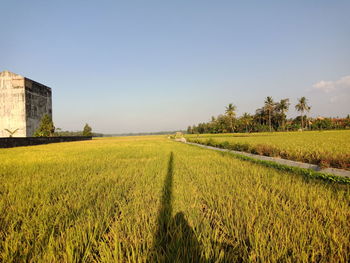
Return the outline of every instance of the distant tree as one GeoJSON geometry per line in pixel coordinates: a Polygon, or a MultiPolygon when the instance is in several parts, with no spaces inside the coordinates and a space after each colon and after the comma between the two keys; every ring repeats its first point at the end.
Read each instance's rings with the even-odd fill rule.
{"type": "Polygon", "coordinates": [[[350,128],[350,116],[349,115],[344,119],[343,124],[343,128],[350,128]]]}
{"type": "Polygon", "coordinates": [[[211,120],[208,124],[208,128],[210,133],[217,133],[218,128],[217,127],[217,122],[215,117],[213,116],[212,115],[211,120]]]}
{"type": "Polygon", "coordinates": [[[264,107],[256,109],[254,117],[254,119],[256,123],[257,124],[261,125],[266,124],[266,115],[265,108],[264,107]]]}
{"type": "Polygon", "coordinates": [[[295,107],[298,112],[301,112],[301,129],[303,130],[304,126],[303,119],[304,121],[303,115],[304,117],[304,112],[306,112],[310,111],[311,107],[307,104],[307,99],[304,97],[300,97],[302,98],[298,99],[298,103],[295,107]]]}
{"type": "Polygon", "coordinates": [[[59,137],[63,135],[61,135],[62,133],[62,129],[60,128],[55,127],[54,137],[55,136],[59,137]]]}
{"type": "Polygon", "coordinates": [[[9,137],[13,137],[13,136],[19,129],[18,128],[12,131],[8,129],[3,129],[9,133],[9,137]]]}
{"type": "Polygon", "coordinates": [[[83,130],[83,136],[92,136],[92,128],[86,123],[83,130]]]}
{"type": "Polygon", "coordinates": [[[326,129],[331,129],[332,123],[330,119],[328,118],[324,118],[326,119],[317,119],[313,122],[312,127],[313,129],[317,129],[321,130],[326,129]]]}
{"type": "Polygon", "coordinates": [[[55,129],[54,124],[51,117],[47,114],[45,114],[42,118],[39,127],[34,134],[35,137],[50,137],[54,136],[55,129]]]}
{"type": "Polygon", "coordinates": [[[281,112],[282,116],[282,127],[284,131],[285,129],[285,121],[286,117],[285,113],[289,110],[290,103],[288,98],[284,99],[282,99],[278,104],[277,102],[276,109],[281,112]]]}
{"type": "Polygon", "coordinates": [[[311,106],[308,106],[306,111],[306,115],[305,113],[307,127],[308,129],[311,125],[311,124],[308,117],[308,113],[310,112],[311,108],[311,106]]]}
{"type": "Polygon", "coordinates": [[[236,116],[236,112],[235,114],[236,109],[236,105],[235,107],[231,102],[226,108],[225,112],[227,117],[229,118],[230,125],[230,129],[232,133],[234,130],[234,124],[233,126],[234,119],[236,116]]]}
{"type": "Polygon", "coordinates": [[[248,128],[251,124],[253,120],[253,116],[249,115],[251,114],[245,113],[244,113],[241,118],[240,120],[241,120],[245,127],[245,131],[248,132],[248,128]]]}
{"type": "Polygon", "coordinates": [[[268,96],[265,101],[265,105],[264,107],[268,113],[269,124],[269,128],[270,132],[272,131],[272,127],[271,122],[272,114],[275,108],[275,104],[272,98],[273,97],[268,96]]]}

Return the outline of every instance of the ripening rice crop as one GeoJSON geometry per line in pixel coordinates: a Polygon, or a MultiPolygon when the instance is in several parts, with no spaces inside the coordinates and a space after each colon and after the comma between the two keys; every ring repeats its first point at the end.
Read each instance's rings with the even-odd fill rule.
{"type": "Polygon", "coordinates": [[[235,134],[220,134],[188,135],[187,138],[189,141],[218,147],[247,152],[274,157],[279,157],[292,160],[310,163],[319,165],[323,167],[330,167],[346,169],[350,169],[350,130],[343,130],[341,131],[327,131],[295,132],[261,133],[243,134],[245,133],[235,134]]]}
{"type": "Polygon", "coordinates": [[[231,155],[171,141],[161,136],[98,139],[90,141],[65,143],[0,150],[0,262],[209,262],[350,262],[350,185],[330,183],[272,169],[237,159],[231,155]]]}

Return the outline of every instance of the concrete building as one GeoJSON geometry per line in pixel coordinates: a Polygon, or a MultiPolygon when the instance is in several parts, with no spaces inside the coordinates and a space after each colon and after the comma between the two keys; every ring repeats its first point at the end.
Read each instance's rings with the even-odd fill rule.
{"type": "Polygon", "coordinates": [[[17,74],[7,71],[0,72],[0,137],[9,137],[12,132],[14,137],[28,137],[32,136],[39,125],[41,119],[44,114],[49,114],[52,118],[52,95],[51,88],[17,74]]]}

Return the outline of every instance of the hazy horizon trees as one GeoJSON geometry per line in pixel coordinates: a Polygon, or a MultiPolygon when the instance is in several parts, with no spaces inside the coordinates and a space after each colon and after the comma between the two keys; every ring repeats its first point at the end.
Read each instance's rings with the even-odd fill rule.
{"type": "MultiPolygon", "coordinates": [[[[40,124],[40,125],[33,135],[36,137],[51,137],[56,136],[60,137],[73,136],[91,136],[95,135],[92,133],[92,128],[86,123],[83,129],[83,131],[64,131],[63,132],[61,128],[55,128],[54,124],[51,117],[49,115],[45,114],[42,118],[40,124]]],[[[103,134],[94,134],[96,135],[101,135],[103,134]]]]}

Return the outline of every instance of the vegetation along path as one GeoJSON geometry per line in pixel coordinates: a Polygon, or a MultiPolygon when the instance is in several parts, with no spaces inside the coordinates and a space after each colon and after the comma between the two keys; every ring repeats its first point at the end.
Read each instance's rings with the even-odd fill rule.
{"type": "Polygon", "coordinates": [[[106,138],[87,141],[14,148],[0,150],[0,262],[350,262],[350,185],[318,180],[234,158],[229,153],[214,151],[172,141],[162,136],[106,138]]]}
{"type": "Polygon", "coordinates": [[[290,160],[318,165],[324,168],[336,168],[350,170],[350,130],[338,130],[334,131],[281,132],[252,133],[214,134],[186,135],[187,141],[231,150],[247,152],[272,157],[277,157],[290,160]]]}
{"type": "Polygon", "coordinates": [[[316,171],[315,176],[319,175],[321,177],[326,179],[328,176],[332,180],[337,180],[341,182],[346,182],[350,183],[350,171],[346,170],[331,168],[323,168],[317,165],[299,162],[273,157],[264,156],[240,151],[236,151],[214,147],[196,143],[187,142],[187,144],[194,145],[204,148],[220,151],[232,153],[236,155],[245,156],[250,158],[246,160],[252,159],[264,161],[271,162],[283,165],[283,166],[287,166],[316,171]],[[345,178],[345,179],[336,178],[329,175],[332,175],[345,178]],[[320,173],[326,174],[323,177],[320,173]]]}

